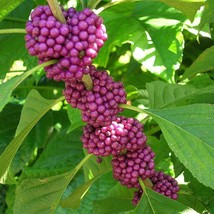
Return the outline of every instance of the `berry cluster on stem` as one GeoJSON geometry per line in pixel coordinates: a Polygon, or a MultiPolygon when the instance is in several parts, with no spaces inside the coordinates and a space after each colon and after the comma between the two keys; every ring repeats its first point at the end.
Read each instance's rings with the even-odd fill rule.
{"type": "Polygon", "coordinates": [[[90,154],[94,154],[97,158],[98,163],[102,162],[102,157],[112,155],[112,161],[113,177],[123,185],[129,188],[138,188],[134,195],[132,203],[137,205],[143,193],[138,179],[146,180],[150,179],[150,188],[164,195],[173,199],[177,199],[177,193],[179,189],[177,182],[170,176],[163,173],[155,171],[154,159],[155,155],[151,148],[146,143],[147,139],[143,131],[143,125],[137,120],[133,118],[128,118],[117,115],[122,112],[123,108],[126,103],[126,93],[122,82],[115,82],[106,70],[99,70],[92,65],[92,61],[97,55],[107,38],[106,28],[103,23],[103,19],[88,8],[78,11],[73,8],[65,9],[52,1],[48,0],[50,6],[39,6],[32,11],[29,21],[26,24],[26,47],[30,55],[38,57],[39,63],[45,62],[56,58],[56,63],[45,67],[46,74],[47,78],[51,78],[57,81],[65,81],[65,88],[63,93],[68,104],[75,108],[81,109],[82,114],[82,118],[87,124],[83,129],[83,134],[81,138],[84,147],[90,154]]]}

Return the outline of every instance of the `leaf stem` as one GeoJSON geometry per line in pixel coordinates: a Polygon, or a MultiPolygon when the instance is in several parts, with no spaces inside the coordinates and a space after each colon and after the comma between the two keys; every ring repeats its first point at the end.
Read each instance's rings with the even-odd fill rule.
{"type": "Polygon", "coordinates": [[[85,5],[84,0],[80,0],[80,2],[83,10],[85,7],[85,5]]]}
{"type": "Polygon", "coordinates": [[[66,20],[64,16],[57,0],[47,0],[53,14],[57,19],[59,22],[60,20],[60,22],[65,24],[66,22],[66,20]]]}
{"type": "MultiPolygon", "coordinates": [[[[100,0],[95,0],[97,1],[92,1],[92,3],[87,6],[91,9],[95,9],[97,5],[102,1],[100,0]]],[[[89,3],[90,3],[90,2],[89,1],[89,3]]]]}
{"type": "Polygon", "coordinates": [[[81,168],[88,160],[91,156],[92,158],[92,154],[87,154],[76,167],[69,172],[69,181],[70,179],[69,183],[71,181],[76,174],[81,168]]]}
{"type": "Polygon", "coordinates": [[[54,64],[59,60],[53,59],[55,60],[51,60],[38,65],[27,71],[23,73],[21,78],[15,83],[17,84],[14,84],[13,90],[25,79],[30,75],[36,71],[40,69],[50,65],[54,64]]]}
{"type": "Polygon", "coordinates": [[[144,110],[134,106],[125,104],[120,104],[119,106],[122,108],[131,110],[141,113],[146,113],[147,114],[145,110],[144,112],[144,110]]]}
{"type": "Polygon", "coordinates": [[[20,33],[24,33],[25,35],[26,31],[25,29],[21,29],[15,28],[13,29],[0,29],[0,34],[7,34],[20,33]]]}
{"type": "MultiPolygon", "coordinates": [[[[149,204],[154,214],[156,213],[151,202],[147,192],[146,189],[146,187],[144,186],[146,186],[143,180],[140,178],[139,181],[140,184],[143,190],[143,191],[147,198],[149,204]]],[[[151,182],[149,179],[148,180],[151,182]]]]}

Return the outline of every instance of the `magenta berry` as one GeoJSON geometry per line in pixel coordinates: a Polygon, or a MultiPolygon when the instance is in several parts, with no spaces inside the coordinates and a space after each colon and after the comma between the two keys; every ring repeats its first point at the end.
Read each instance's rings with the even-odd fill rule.
{"type": "MultiPolygon", "coordinates": [[[[87,149],[89,154],[91,153],[97,156],[107,156],[111,154],[115,156],[119,154],[124,151],[133,150],[139,149],[144,147],[146,142],[146,138],[142,131],[143,131],[143,127],[136,119],[121,117],[119,117],[109,125],[95,128],[91,125],[87,124],[84,128],[83,136],[82,137],[83,147],[87,149]]],[[[90,107],[96,109],[96,106],[92,106],[90,107]]],[[[92,97],[89,97],[89,100],[92,99],[92,97]]]]}
{"type": "Polygon", "coordinates": [[[89,9],[87,8],[77,13],[73,7],[65,11],[62,7],[62,11],[67,23],[63,24],[56,20],[48,6],[37,6],[31,14],[30,19],[26,24],[26,29],[27,33],[25,37],[26,43],[26,47],[30,55],[36,56],[39,58],[39,62],[42,63],[51,59],[60,59],[56,64],[45,67],[46,76],[55,80],[56,81],[75,79],[81,80],[84,74],[86,74],[84,68],[91,65],[92,61],[97,55],[104,42],[107,38],[106,30],[102,19],[89,9]],[[66,59],[67,63],[63,63],[66,59]]]}
{"type": "Polygon", "coordinates": [[[74,13],[72,17],[67,19],[67,23],[69,24],[71,39],[74,43],[73,50],[69,50],[71,51],[69,53],[71,58],[73,58],[78,57],[80,60],[83,66],[91,64],[92,60],[96,57],[99,50],[103,45],[105,40],[107,39],[107,36],[105,27],[103,24],[103,20],[88,8],[86,8],[82,11],[74,13]],[[74,50],[76,50],[78,54],[77,56],[74,50]],[[90,39],[93,37],[95,39],[90,39]]]}
{"type": "MultiPolygon", "coordinates": [[[[94,66],[90,66],[87,70],[91,77],[93,84],[93,90],[86,90],[83,83],[80,81],[76,84],[76,81],[72,79],[70,81],[66,81],[66,87],[64,91],[64,94],[67,101],[69,103],[73,106],[71,107],[79,108],[82,112],[82,117],[83,121],[95,127],[103,126],[107,126],[111,124],[111,122],[117,119],[117,114],[123,111],[123,109],[119,107],[119,104],[126,103],[126,95],[122,82],[114,82],[111,76],[110,77],[106,71],[98,71],[94,66]],[[75,84],[82,85],[81,91],[77,91],[75,84]],[[73,97],[73,92],[78,93],[78,96],[73,97]]],[[[79,75],[82,76],[82,72],[80,69],[79,75]]],[[[73,72],[76,74],[78,72],[73,72]]]]}
{"type": "Polygon", "coordinates": [[[103,159],[101,157],[97,157],[96,159],[97,163],[102,163],[103,159]]]}
{"type": "Polygon", "coordinates": [[[128,187],[129,188],[134,188],[132,187],[139,188],[140,186],[138,180],[140,177],[143,181],[144,180],[151,177],[154,173],[154,161],[153,159],[155,155],[149,146],[145,147],[145,148],[133,151],[129,151],[124,154],[121,154],[117,156],[114,156],[112,160],[113,173],[113,177],[117,180],[123,185],[128,187]]]}
{"type": "MultiPolygon", "coordinates": [[[[33,11],[30,16],[30,20],[26,23],[26,29],[27,33],[25,37],[26,44],[26,48],[28,49],[30,55],[36,56],[40,59],[38,60],[47,61],[47,59],[60,58],[61,56],[61,48],[59,48],[51,49],[57,45],[63,45],[70,33],[68,24],[64,24],[57,21],[55,17],[53,15],[49,7],[50,6],[37,6],[33,11]]],[[[67,14],[63,8],[62,9],[62,10],[67,17],[67,14]]]]}
{"type": "Polygon", "coordinates": [[[141,198],[143,193],[143,189],[139,188],[138,190],[134,192],[134,196],[132,200],[132,204],[135,206],[137,206],[137,205],[139,202],[141,198]]]}
{"type": "Polygon", "coordinates": [[[157,170],[151,178],[151,182],[153,183],[153,190],[172,199],[176,200],[178,196],[177,193],[179,191],[179,187],[177,181],[173,178],[171,176],[167,175],[160,171],[161,172],[157,172],[157,170]]]}
{"type": "MultiPolygon", "coordinates": [[[[178,197],[178,196],[177,192],[179,191],[179,187],[177,181],[173,178],[170,176],[165,174],[161,171],[155,171],[150,180],[151,181],[153,185],[152,189],[157,192],[172,199],[176,200],[178,197]]],[[[143,192],[142,188],[141,187],[136,191],[134,192],[134,196],[132,202],[135,206],[138,204],[142,196],[143,192]]]]}

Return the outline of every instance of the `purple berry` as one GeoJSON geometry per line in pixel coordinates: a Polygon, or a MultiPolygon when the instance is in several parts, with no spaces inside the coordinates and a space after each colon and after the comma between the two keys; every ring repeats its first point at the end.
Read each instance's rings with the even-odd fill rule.
{"type": "Polygon", "coordinates": [[[141,198],[143,193],[143,189],[139,188],[138,190],[134,192],[134,196],[132,200],[132,204],[135,206],[137,206],[137,205],[139,202],[141,198]]]}
{"type": "Polygon", "coordinates": [[[177,193],[179,191],[179,187],[177,181],[173,178],[170,176],[165,174],[161,171],[157,172],[157,170],[151,178],[151,182],[153,183],[153,190],[160,193],[161,194],[173,199],[176,200],[178,196],[177,193]]]}
{"type": "Polygon", "coordinates": [[[132,187],[139,188],[140,186],[138,179],[141,178],[143,180],[147,179],[145,178],[150,178],[154,173],[154,164],[150,164],[155,162],[154,161],[153,159],[155,155],[149,146],[147,146],[144,148],[133,151],[128,151],[124,154],[121,154],[117,156],[114,156],[112,160],[113,173],[113,177],[117,180],[123,185],[128,187],[129,188],[134,188],[132,187]],[[146,157],[145,152],[150,156],[150,160],[146,159],[145,161],[145,157],[146,157]]]}
{"type": "MultiPolygon", "coordinates": [[[[70,30],[70,40],[72,40],[74,44],[74,47],[78,52],[77,56],[80,58],[81,62],[84,66],[90,65],[93,59],[96,57],[99,50],[103,45],[107,38],[106,30],[102,19],[88,8],[85,8],[83,11],[77,12],[73,14],[71,18],[68,18],[67,23],[69,24],[70,30]],[[96,46],[97,47],[96,49],[92,48],[96,46]],[[88,49],[93,49],[93,51],[91,50],[88,49]]],[[[77,57],[75,56],[74,56],[71,53],[71,57],[77,57]]]]}
{"type": "MultiPolygon", "coordinates": [[[[53,15],[49,6],[37,6],[31,14],[30,19],[26,24],[26,29],[27,33],[25,37],[26,43],[26,47],[31,55],[38,57],[40,63],[56,58],[60,60],[55,64],[45,68],[47,78],[52,78],[57,81],[73,78],[80,80],[85,73],[83,72],[84,68],[83,67],[91,66],[92,61],[97,55],[104,42],[107,38],[106,30],[102,18],[97,15],[88,8],[87,8],[77,13],[74,8],[70,8],[66,11],[61,7],[67,23],[60,23],[53,15]],[[61,62],[64,58],[70,61],[70,65],[61,64],[61,62]],[[76,67],[74,72],[74,66],[76,67]]],[[[83,116],[87,121],[89,117],[87,114],[83,116]]],[[[103,119],[99,114],[99,120],[103,119]]],[[[119,102],[120,98],[116,98],[119,102]]],[[[95,111],[92,115],[96,115],[95,111]]]]}
{"type": "MultiPolygon", "coordinates": [[[[63,57],[61,54],[62,48],[55,48],[55,45],[64,45],[65,41],[67,41],[69,34],[70,33],[68,24],[63,24],[56,20],[56,19],[53,15],[49,6],[38,6],[38,7],[34,9],[30,16],[30,20],[26,23],[26,29],[27,33],[25,38],[26,42],[26,47],[31,55],[36,55],[39,59],[40,63],[49,60],[53,58],[58,58],[63,57]],[[50,47],[53,48],[54,46],[54,53],[48,48],[46,47],[50,47]]],[[[66,16],[66,20],[68,18],[66,14],[67,13],[62,7],[62,10],[66,16]]],[[[46,76],[50,76],[49,74],[46,76]]]]}
{"type": "MultiPolygon", "coordinates": [[[[63,69],[66,74],[69,73],[71,78],[70,80],[65,80],[66,84],[66,87],[64,91],[64,94],[68,103],[70,103],[73,107],[78,108],[82,111],[82,119],[86,122],[95,127],[106,126],[110,125],[113,121],[117,119],[117,114],[123,111],[123,109],[119,107],[119,103],[126,103],[126,94],[122,83],[118,82],[114,82],[111,76],[110,77],[106,71],[98,71],[94,66],[82,67],[83,69],[78,68],[78,60],[75,68],[70,66],[68,70],[62,66],[58,69],[57,67],[58,73],[63,69]],[[80,83],[83,74],[90,74],[93,84],[93,89],[88,91],[84,86],[84,88],[79,95],[78,99],[76,100],[73,99],[72,96],[73,91],[76,91],[75,84],[75,79],[71,79],[76,77],[80,83]],[[114,91],[115,88],[118,91],[114,91]],[[72,88],[72,93],[70,92],[72,88]],[[91,98],[88,100],[87,98],[91,98]],[[120,97],[119,93],[120,91],[120,97]]],[[[133,148],[129,144],[129,148],[133,148]]],[[[71,64],[75,63],[73,60],[71,64]]],[[[143,144],[139,142],[138,145],[143,144]]],[[[81,83],[83,86],[85,84],[81,83]]]]}

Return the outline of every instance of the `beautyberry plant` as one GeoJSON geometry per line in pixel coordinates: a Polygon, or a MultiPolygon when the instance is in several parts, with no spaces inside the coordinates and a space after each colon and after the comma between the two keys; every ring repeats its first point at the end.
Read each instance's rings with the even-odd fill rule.
{"type": "Polygon", "coordinates": [[[214,196],[213,163],[214,143],[214,109],[213,105],[214,85],[214,63],[211,57],[214,53],[213,17],[214,12],[211,1],[198,0],[180,1],[133,1],[89,0],[79,1],[57,0],[27,1],[19,0],[10,2],[0,1],[0,40],[1,44],[0,97],[0,117],[1,121],[0,144],[0,189],[2,193],[0,200],[0,212],[5,213],[92,213],[158,213],[162,214],[181,213],[212,213],[214,196]]]}

